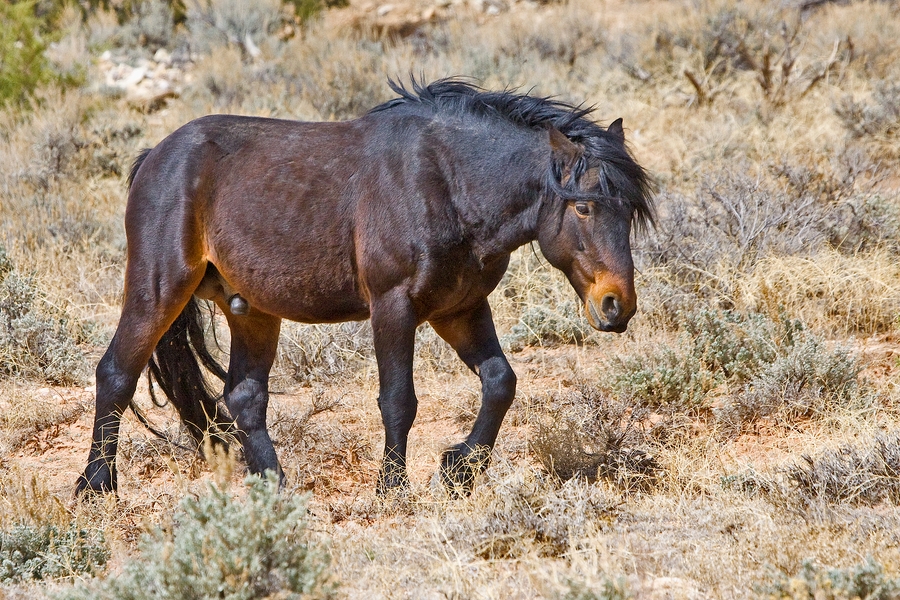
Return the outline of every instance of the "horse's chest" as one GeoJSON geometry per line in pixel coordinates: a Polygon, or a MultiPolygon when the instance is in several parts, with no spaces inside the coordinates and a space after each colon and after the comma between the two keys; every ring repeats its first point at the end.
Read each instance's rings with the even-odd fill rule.
{"type": "Polygon", "coordinates": [[[419,271],[414,278],[410,295],[422,309],[424,319],[465,309],[478,303],[492,291],[500,281],[508,263],[508,256],[484,262],[469,252],[469,254],[442,261],[433,261],[419,271]]]}

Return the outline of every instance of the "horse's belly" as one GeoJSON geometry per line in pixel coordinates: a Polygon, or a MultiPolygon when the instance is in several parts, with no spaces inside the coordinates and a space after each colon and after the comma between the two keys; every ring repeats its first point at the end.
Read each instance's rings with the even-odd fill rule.
{"type": "Polygon", "coordinates": [[[361,294],[352,270],[352,265],[342,265],[341,261],[309,262],[298,261],[297,265],[281,264],[228,266],[224,261],[216,265],[228,290],[233,294],[238,294],[254,309],[289,320],[311,323],[337,322],[364,319],[369,317],[369,307],[367,299],[361,294]]]}

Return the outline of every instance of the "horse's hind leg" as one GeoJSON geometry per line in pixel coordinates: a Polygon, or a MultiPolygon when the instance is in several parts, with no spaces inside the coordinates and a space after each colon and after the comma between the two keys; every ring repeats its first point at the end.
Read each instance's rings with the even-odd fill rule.
{"type": "Polygon", "coordinates": [[[237,434],[244,450],[244,454],[250,473],[261,474],[269,470],[276,472],[282,481],[284,476],[278,461],[272,441],[266,428],[266,415],[269,397],[268,388],[269,373],[275,360],[281,320],[277,317],[251,309],[247,315],[234,315],[227,311],[224,303],[219,299],[220,306],[226,315],[232,336],[230,360],[225,389],[226,404],[238,427],[237,434]]]}
{"type": "Polygon", "coordinates": [[[96,407],[92,442],[86,469],[77,482],[76,495],[88,490],[99,492],[114,491],[117,485],[115,463],[121,416],[129,406],[142,371],[147,364],[160,338],[176,319],[190,298],[192,289],[198,283],[203,271],[191,273],[183,279],[162,277],[157,286],[147,278],[136,276],[141,270],[133,263],[126,274],[127,291],[121,317],[114,337],[96,370],[96,407]]]}
{"type": "Polygon", "coordinates": [[[441,470],[442,479],[453,494],[469,494],[476,474],[486,467],[504,417],[514,398],[516,385],[516,376],[503,353],[496,334],[488,303],[485,299],[480,305],[470,312],[448,319],[430,322],[436,332],[452,346],[464,363],[480,377],[482,384],[482,404],[472,429],[465,442],[453,446],[444,453],[441,470]]]}

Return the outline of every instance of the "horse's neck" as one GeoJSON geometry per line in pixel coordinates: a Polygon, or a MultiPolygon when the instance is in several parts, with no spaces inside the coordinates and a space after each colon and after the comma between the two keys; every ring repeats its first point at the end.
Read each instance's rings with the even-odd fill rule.
{"type": "Polygon", "coordinates": [[[527,148],[513,158],[508,152],[498,152],[496,156],[481,154],[475,151],[468,155],[458,157],[453,176],[460,184],[450,186],[453,191],[451,200],[462,224],[465,235],[479,258],[488,258],[508,254],[517,248],[536,239],[538,218],[541,210],[543,180],[547,168],[544,155],[539,149],[527,148]]]}

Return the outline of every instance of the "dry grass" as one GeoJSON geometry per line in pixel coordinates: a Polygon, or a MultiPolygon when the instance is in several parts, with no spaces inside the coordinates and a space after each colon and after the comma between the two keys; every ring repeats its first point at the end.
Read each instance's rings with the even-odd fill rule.
{"type": "MultiPolygon", "coordinates": [[[[144,3],[122,27],[112,13],[63,11],[58,44],[49,55],[63,73],[87,72],[83,88],[39,87],[27,106],[0,108],[0,247],[4,248],[0,318],[0,522],[1,528],[84,527],[101,532],[111,555],[107,573],[121,573],[135,554],[140,534],[167,520],[183,497],[205,495],[209,479],[240,481],[242,465],[233,456],[210,467],[194,455],[149,437],[128,416],[122,429],[119,498],[73,505],[68,495],[87,451],[91,416],[88,372],[117,324],[124,261],[124,178],[136,153],[198,115],[223,112],[317,120],[351,118],[390,96],[385,77],[468,75],[490,89],[512,86],[595,105],[603,123],[623,116],[629,145],[654,178],[660,210],[659,228],[635,242],[641,310],[623,337],[590,331],[565,279],[528,246],[514,253],[509,271],[491,300],[497,326],[519,378],[519,392],[490,466],[471,497],[450,501],[431,483],[441,449],[463,438],[478,407],[479,383],[429,327],[419,331],[415,376],[421,402],[409,456],[413,487],[408,497],[376,499],[373,490],[382,440],[369,324],[284,326],[269,422],[293,492],[311,489],[309,536],[331,548],[331,572],[342,598],[657,598],[852,597],[862,580],[880,581],[882,597],[895,598],[900,566],[896,456],[898,417],[897,315],[900,311],[900,219],[897,159],[900,16],[895,2],[828,2],[800,13],[797,4],[758,0],[497,2],[501,13],[490,17],[471,2],[437,7],[434,20],[406,31],[353,4],[291,29],[277,2],[254,5],[254,19],[230,20],[250,3],[221,0],[189,14],[187,24],[173,28],[163,2],[144,3]],[[136,65],[163,46],[185,71],[177,94],[151,106],[109,93],[92,58],[105,50],[136,65]],[[666,383],[668,397],[694,400],[659,402],[649,382],[666,383]],[[15,332],[33,332],[37,346],[15,332]]],[[[0,596],[38,599],[69,585],[65,582],[0,584],[0,596]]],[[[389,15],[421,15],[430,5],[400,1],[389,15]]],[[[177,439],[166,410],[151,416],[177,439]]]]}

